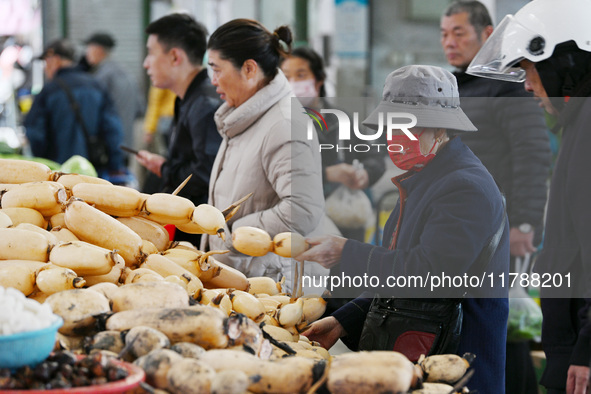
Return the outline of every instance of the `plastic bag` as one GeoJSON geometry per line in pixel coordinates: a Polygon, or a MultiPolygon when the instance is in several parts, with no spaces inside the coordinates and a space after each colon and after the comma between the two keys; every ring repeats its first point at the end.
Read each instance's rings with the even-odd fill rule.
{"type": "Polygon", "coordinates": [[[517,342],[515,341],[533,340],[539,342],[541,337],[542,319],[542,314],[541,309],[537,303],[528,295],[522,287],[517,287],[513,295],[513,288],[510,292],[509,307],[509,314],[507,332],[507,341],[517,342]]]}
{"type": "MultiPolygon", "coordinates": [[[[509,313],[507,329],[507,341],[514,342],[532,340],[539,342],[541,338],[542,320],[542,312],[540,307],[529,295],[526,288],[521,287],[517,279],[509,292],[509,313]]],[[[520,259],[516,258],[516,270],[519,274],[522,272],[520,259]]],[[[524,265],[527,266],[528,256],[524,265]]],[[[527,272],[527,269],[522,270],[527,272]]]]}
{"type": "Polygon", "coordinates": [[[327,199],[325,205],[327,214],[338,227],[347,228],[354,228],[365,227],[367,221],[373,214],[371,203],[367,195],[361,190],[353,190],[341,184],[327,199]]]}

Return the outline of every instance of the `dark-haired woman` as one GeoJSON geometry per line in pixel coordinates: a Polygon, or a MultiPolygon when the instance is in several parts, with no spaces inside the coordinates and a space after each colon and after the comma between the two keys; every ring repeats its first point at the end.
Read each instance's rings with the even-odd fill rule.
{"type": "MultiPolygon", "coordinates": [[[[351,189],[356,190],[365,189],[374,184],[383,174],[385,170],[384,155],[379,153],[339,150],[322,150],[323,191],[326,199],[341,185],[345,185],[351,189]],[[363,168],[352,166],[355,159],[362,164],[363,168]]],[[[297,47],[281,64],[281,68],[292,87],[294,93],[305,107],[310,107],[318,111],[323,108],[335,108],[326,99],[325,81],[327,77],[322,57],[312,49],[307,47],[297,47]]],[[[338,134],[339,126],[336,116],[325,116],[328,128],[325,132],[318,132],[319,143],[335,146],[339,145],[338,134]]],[[[344,237],[361,241],[365,241],[365,225],[357,227],[338,227],[344,237]]],[[[364,143],[352,136],[351,144],[364,143]]]]}
{"type": "MultiPolygon", "coordinates": [[[[224,24],[213,33],[208,41],[209,65],[212,70],[212,82],[225,103],[216,111],[215,120],[223,139],[212,170],[209,192],[209,203],[221,209],[251,192],[255,193],[241,207],[227,224],[229,233],[237,227],[252,226],[266,230],[272,237],[280,232],[295,231],[303,235],[311,233],[319,224],[324,209],[321,181],[321,168],[318,142],[315,135],[309,141],[305,132],[307,120],[303,110],[292,111],[292,90],[287,80],[278,67],[280,58],[288,52],[292,41],[291,32],[285,25],[272,33],[255,20],[237,19],[224,24]]],[[[286,275],[286,288],[291,286],[292,261],[271,253],[260,257],[247,256],[234,250],[228,235],[225,244],[219,237],[207,236],[201,246],[208,249],[230,249],[230,253],[218,256],[219,260],[240,270],[248,276],[268,276],[278,279],[286,275]]]]}

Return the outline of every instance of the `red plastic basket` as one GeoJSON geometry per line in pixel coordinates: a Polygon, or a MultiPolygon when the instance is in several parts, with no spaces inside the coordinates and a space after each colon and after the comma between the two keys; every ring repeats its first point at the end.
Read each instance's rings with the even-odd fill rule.
{"type": "Polygon", "coordinates": [[[132,393],[145,379],[145,373],[141,368],[133,364],[117,360],[113,360],[112,362],[126,369],[129,374],[127,378],[121,380],[99,385],[78,387],[67,389],[41,390],[0,390],[0,394],[91,394],[103,394],[126,393],[132,393]]]}
{"type": "Polygon", "coordinates": [[[169,235],[169,240],[172,241],[174,240],[176,230],[176,226],[171,224],[166,224],[168,225],[164,225],[164,227],[167,231],[169,235]]]}

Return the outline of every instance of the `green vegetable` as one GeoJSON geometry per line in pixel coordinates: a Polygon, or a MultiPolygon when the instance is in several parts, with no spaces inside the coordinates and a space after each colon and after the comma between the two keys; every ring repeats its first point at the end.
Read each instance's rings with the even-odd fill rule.
{"type": "Polygon", "coordinates": [[[4,141],[0,141],[0,153],[5,154],[10,154],[15,153],[19,151],[19,148],[14,148],[4,141]]]}
{"type": "Polygon", "coordinates": [[[95,169],[91,163],[87,159],[83,157],[78,155],[74,155],[62,164],[60,171],[66,173],[72,173],[85,175],[97,177],[97,173],[95,169]]]}
{"type": "Polygon", "coordinates": [[[538,305],[530,298],[523,297],[525,298],[509,298],[509,313],[507,331],[507,341],[513,341],[534,340],[539,341],[541,336],[542,320],[542,314],[538,305]]]}

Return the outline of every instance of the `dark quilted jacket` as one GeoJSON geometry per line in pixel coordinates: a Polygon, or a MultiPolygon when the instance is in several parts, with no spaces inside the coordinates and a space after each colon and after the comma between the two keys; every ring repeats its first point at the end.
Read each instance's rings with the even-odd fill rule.
{"type": "Polygon", "coordinates": [[[506,197],[508,216],[511,227],[516,227],[523,223],[528,223],[536,227],[536,242],[541,241],[543,216],[547,193],[547,182],[551,157],[548,134],[542,111],[529,93],[524,90],[523,84],[476,77],[460,72],[456,72],[461,100],[461,107],[478,129],[477,133],[463,133],[460,138],[477,156],[499,184],[506,197]]]}

